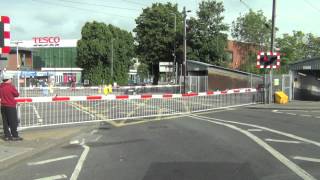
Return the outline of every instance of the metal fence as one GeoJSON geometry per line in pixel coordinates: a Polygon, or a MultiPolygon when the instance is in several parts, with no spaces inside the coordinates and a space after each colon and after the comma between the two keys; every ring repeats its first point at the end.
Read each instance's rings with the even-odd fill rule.
{"type": "Polygon", "coordinates": [[[265,90],[266,91],[265,98],[267,101],[269,98],[269,91],[270,83],[272,83],[272,90],[271,95],[273,96],[269,99],[272,101],[268,103],[270,103],[274,102],[274,96],[275,92],[280,91],[284,91],[288,96],[290,101],[291,100],[292,100],[293,93],[293,89],[292,85],[293,83],[293,79],[291,75],[287,74],[273,74],[270,80],[270,74],[265,74],[264,78],[265,90]]]}
{"type": "Polygon", "coordinates": [[[101,121],[120,120],[126,120],[140,118],[146,118],[158,116],[163,116],[183,114],[194,112],[213,110],[219,108],[247,105],[254,103],[259,103],[263,101],[263,94],[252,89],[244,89],[239,90],[220,92],[216,92],[184,94],[144,95],[129,95],[114,96],[116,95],[100,96],[58,97],[54,98],[47,97],[29,98],[22,98],[18,99],[20,123],[20,128],[37,127],[59,125],[80,123],[101,121]]]}
{"type": "MultiPolygon", "coordinates": [[[[78,96],[101,95],[106,95],[105,88],[105,86],[96,86],[94,87],[21,87],[20,90],[20,97],[33,97],[54,96],[78,96]]],[[[112,90],[112,94],[145,94],[150,93],[154,94],[159,93],[163,94],[164,93],[180,93],[180,85],[149,85],[147,86],[131,86],[113,87],[112,90]]],[[[109,91],[108,89],[108,93],[110,93],[109,91]]]]}
{"type": "MultiPolygon", "coordinates": [[[[208,91],[208,76],[186,76],[186,92],[204,92],[208,91]]],[[[179,83],[180,81],[180,86],[183,87],[184,77],[182,76],[178,77],[180,78],[179,83]]],[[[182,87],[180,93],[183,92],[184,89],[182,87]]]]}

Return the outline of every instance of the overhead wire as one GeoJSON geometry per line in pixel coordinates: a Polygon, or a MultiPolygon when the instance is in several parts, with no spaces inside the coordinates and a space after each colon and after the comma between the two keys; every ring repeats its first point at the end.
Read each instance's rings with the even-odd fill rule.
{"type": "Polygon", "coordinates": [[[119,9],[133,11],[140,11],[140,9],[127,8],[123,7],[113,6],[102,4],[93,3],[83,2],[76,1],[70,0],[55,0],[58,1],[65,2],[75,4],[87,5],[92,6],[102,7],[115,9],[119,9]]]}
{"type": "Polygon", "coordinates": [[[320,8],[319,8],[313,4],[309,1],[308,0],[304,0],[305,3],[307,4],[319,13],[320,13],[320,8]]]}
{"type": "Polygon", "coordinates": [[[142,3],[130,0],[121,0],[128,3],[137,5],[142,6],[149,6],[149,5],[142,3]]]}
{"type": "Polygon", "coordinates": [[[51,2],[44,0],[30,0],[35,2],[38,3],[47,4],[57,6],[69,8],[75,9],[88,12],[102,14],[108,15],[115,16],[122,18],[130,18],[130,16],[125,16],[116,14],[108,13],[101,11],[99,11],[91,9],[79,7],[67,5],[58,3],[54,3],[50,1],[51,2]]]}
{"type": "Polygon", "coordinates": [[[252,9],[247,3],[242,0],[239,1],[250,10],[252,9]]]}

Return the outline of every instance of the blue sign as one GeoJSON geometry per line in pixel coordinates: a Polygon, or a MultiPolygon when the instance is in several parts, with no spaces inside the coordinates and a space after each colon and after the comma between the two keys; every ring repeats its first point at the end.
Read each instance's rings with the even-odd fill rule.
{"type": "Polygon", "coordinates": [[[27,77],[25,78],[29,77],[36,76],[36,71],[21,71],[20,74],[21,77],[27,77]]]}

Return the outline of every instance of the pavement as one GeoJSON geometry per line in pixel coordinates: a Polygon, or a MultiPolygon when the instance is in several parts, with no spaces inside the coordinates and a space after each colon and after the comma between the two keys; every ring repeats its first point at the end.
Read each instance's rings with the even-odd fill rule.
{"type": "MultiPolygon", "coordinates": [[[[86,125],[66,126],[37,128],[31,129],[26,129],[19,132],[19,136],[23,137],[23,141],[5,141],[0,137],[0,170],[5,169],[19,162],[34,156],[45,151],[65,143],[69,143],[71,138],[85,132],[89,131],[97,125],[92,124],[88,124],[90,125],[86,125]]],[[[3,137],[3,133],[1,133],[1,137],[3,137]]]]}
{"type": "Polygon", "coordinates": [[[295,101],[291,101],[287,104],[258,104],[254,106],[250,107],[253,109],[279,109],[304,110],[320,110],[320,101],[303,101],[293,100],[295,101]]]}

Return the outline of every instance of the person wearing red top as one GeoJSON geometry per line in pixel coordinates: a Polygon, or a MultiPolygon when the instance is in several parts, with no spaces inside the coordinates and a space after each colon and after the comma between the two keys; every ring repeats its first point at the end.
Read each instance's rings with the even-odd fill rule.
{"type": "Polygon", "coordinates": [[[18,120],[17,113],[15,97],[18,97],[19,95],[18,91],[16,89],[12,84],[12,76],[4,74],[3,79],[3,83],[1,83],[0,88],[1,111],[1,113],[3,122],[4,140],[7,141],[12,140],[16,141],[18,140],[22,140],[22,138],[18,136],[17,128],[18,124],[18,120]]]}

